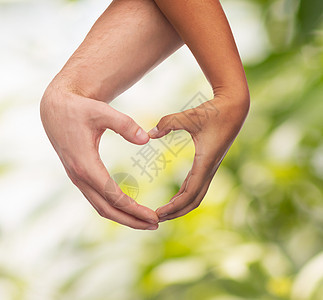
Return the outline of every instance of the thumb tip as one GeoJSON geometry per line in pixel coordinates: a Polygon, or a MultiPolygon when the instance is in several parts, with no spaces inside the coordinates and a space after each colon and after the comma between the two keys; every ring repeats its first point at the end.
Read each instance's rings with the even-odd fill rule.
{"type": "Polygon", "coordinates": [[[159,132],[157,127],[155,127],[149,131],[148,134],[150,137],[151,138],[153,138],[157,136],[158,132],[159,132]]]}
{"type": "Polygon", "coordinates": [[[147,132],[146,132],[141,128],[139,128],[136,133],[136,140],[142,144],[146,144],[149,140],[150,138],[147,132]]]}

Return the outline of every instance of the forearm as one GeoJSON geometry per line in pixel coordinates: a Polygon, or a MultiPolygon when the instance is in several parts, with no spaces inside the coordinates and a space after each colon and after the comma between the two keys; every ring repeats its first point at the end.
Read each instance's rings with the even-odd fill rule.
{"type": "Polygon", "coordinates": [[[224,93],[230,96],[235,96],[239,95],[239,98],[249,101],[249,92],[244,70],[241,61],[231,30],[219,0],[154,0],[157,5],[167,18],[190,49],[212,87],[214,96],[219,95],[224,93]]]}
{"type": "Polygon", "coordinates": [[[156,5],[152,0],[114,0],[93,26],[83,42],[71,57],[53,81],[52,85],[58,85],[83,96],[109,102],[131,86],[181,46],[183,42],[156,5]]]}

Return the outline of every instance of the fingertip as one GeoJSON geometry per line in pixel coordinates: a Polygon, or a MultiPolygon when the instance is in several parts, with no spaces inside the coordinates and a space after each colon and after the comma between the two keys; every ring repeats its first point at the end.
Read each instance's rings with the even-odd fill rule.
{"type": "Polygon", "coordinates": [[[136,133],[136,141],[137,143],[143,145],[141,144],[146,144],[150,139],[150,137],[146,131],[145,131],[141,128],[139,128],[136,133]]]}
{"type": "Polygon", "coordinates": [[[150,137],[151,138],[156,138],[159,132],[159,131],[157,127],[155,127],[149,131],[148,134],[150,137]]]}
{"type": "Polygon", "coordinates": [[[158,216],[154,217],[156,218],[150,218],[146,220],[151,224],[158,224],[159,220],[158,216]]]}
{"type": "Polygon", "coordinates": [[[167,213],[164,212],[160,209],[162,208],[159,208],[155,211],[158,217],[159,221],[161,221],[159,220],[163,218],[168,215],[167,214],[167,213]]]}
{"type": "Polygon", "coordinates": [[[146,229],[149,230],[154,230],[158,229],[159,225],[157,224],[155,224],[150,226],[146,229]]]}

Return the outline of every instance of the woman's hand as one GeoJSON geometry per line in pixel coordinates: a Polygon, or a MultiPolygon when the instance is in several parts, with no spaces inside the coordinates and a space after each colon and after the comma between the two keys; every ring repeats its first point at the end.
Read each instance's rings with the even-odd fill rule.
{"type": "Polygon", "coordinates": [[[195,155],[193,165],[181,187],[177,194],[173,196],[169,203],[157,209],[156,211],[161,222],[182,216],[199,206],[207,191],[210,183],[223,159],[240,130],[248,113],[249,107],[249,97],[238,101],[232,97],[217,96],[212,100],[206,102],[195,108],[178,113],[165,116],[160,120],[156,127],[149,132],[150,137],[155,139],[160,138],[167,134],[172,130],[179,130],[184,129],[190,133],[195,146],[195,155]]]}
{"type": "Polygon", "coordinates": [[[101,160],[98,150],[101,136],[108,127],[125,138],[129,142],[140,145],[147,143],[149,139],[148,134],[128,116],[115,110],[106,103],[85,97],[58,87],[52,84],[46,91],[42,99],[40,109],[42,122],[46,132],[52,144],[60,158],[70,179],[80,190],[101,216],[136,229],[158,229],[158,217],[154,211],[144,206],[140,205],[121,191],[117,184],[113,181],[101,160]]]}

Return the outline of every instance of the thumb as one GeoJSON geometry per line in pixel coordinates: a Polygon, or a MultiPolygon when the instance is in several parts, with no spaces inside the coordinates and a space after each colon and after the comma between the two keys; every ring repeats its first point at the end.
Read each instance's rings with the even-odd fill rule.
{"type": "Polygon", "coordinates": [[[170,131],[175,130],[179,130],[183,129],[189,131],[189,129],[186,124],[187,122],[180,113],[175,113],[162,117],[156,126],[148,132],[149,136],[154,139],[163,137],[163,136],[167,135],[170,131]]]}
{"type": "Polygon", "coordinates": [[[119,134],[128,141],[132,143],[140,145],[145,144],[149,141],[149,135],[129,116],[116,110],[109,105],[105,105],[101,111],[101,116],[99,124],[100,127],[106,129],[108,128],[119,134]]]}

